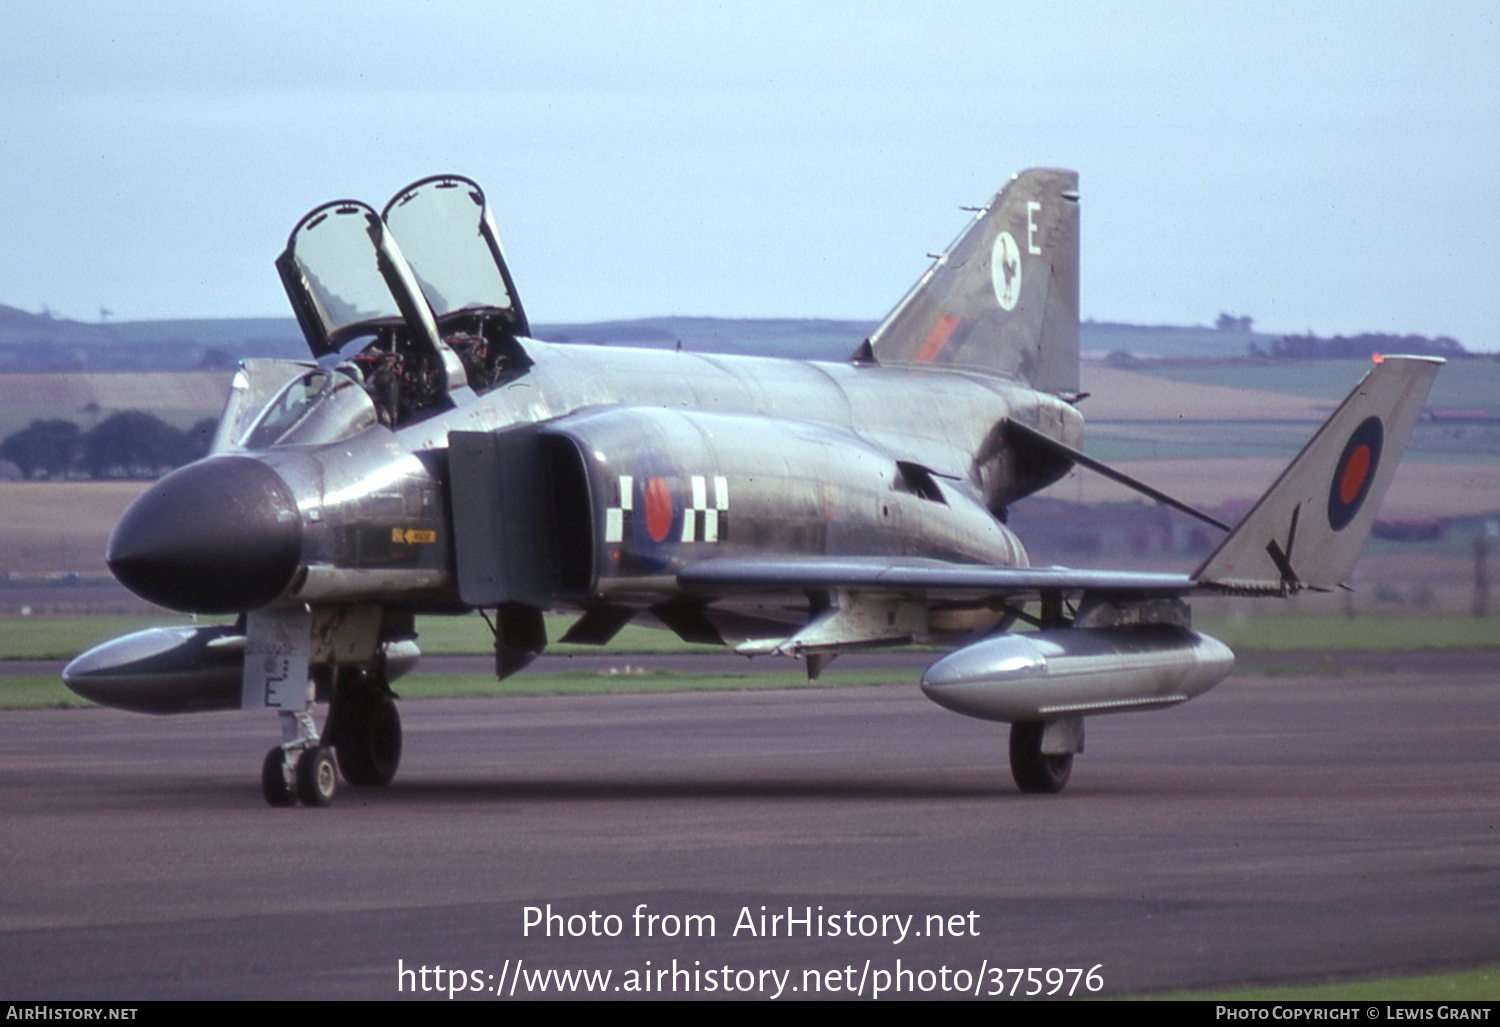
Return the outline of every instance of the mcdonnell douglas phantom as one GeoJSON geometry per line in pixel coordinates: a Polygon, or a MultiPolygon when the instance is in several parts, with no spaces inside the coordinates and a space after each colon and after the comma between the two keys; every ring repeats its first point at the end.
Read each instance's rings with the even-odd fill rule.
{"type": "Polygon", "coordinates": [[[414,615],[481,612],[493,628],[497,677],[518,672],[546,647],[545,610],[578,612],[564,642],[604,644],[631,621],[667,628],[686,640],[802,659],[812,678],[842,650],[916,643],[952,648],[921,675],[924,693],[952,711],[1009,724],[1009,763],[1020,790],[1055,793],[1065,786],[1089,716],[1164,708],[1201,694],[1229,675],[1234,656],[1222,642],[1192,630],[1188,599],[1197,593],[1277,596],[1338,586],[1353,568],[1441,361],[1413,356],[1380,359],[1253,508],[1233,529],[1082,453],[1079,374],[1079,198],[1076,172],[1039,168],[1015,175],[842,364],[550,343],[534,340],[482,191],[462,176],[429,177],[399,192],[381,212],[347,199],[319,206],[298,223],[276,265],[311,350],[311,361],[244,360],[235,377],[209,456],[163,477],[125,510],[107,546],[111,572],[139,597],[181,612],[239,615],[233,624],[152,629],[112,640],[76,658],[63,674],[70,689],[97,703],[156,714],[231,708],[276,710],[284,738],[263,761],[263,795],[274,806],[328,804],[341,774],[349,785],[384,786],[398,771],[402,729],[390,685],[418,660],[414,615]],[[1101,473],[1226,531],[1220,545],[1190,575],[1035,567],[1006,523],[1008,508],[1078,468],[1101,473]],[[318,701],[330,704],[321,733],[313,716],[318,701]]]}

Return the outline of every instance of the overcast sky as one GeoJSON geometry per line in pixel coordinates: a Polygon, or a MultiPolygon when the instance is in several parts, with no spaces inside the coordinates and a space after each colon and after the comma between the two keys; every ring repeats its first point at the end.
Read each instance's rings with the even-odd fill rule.
{"type": "Polygon", "coordinates": [[[1251,314],[1266,331],[1450,333],[1472,348],[1500,349],[1500,35],[1500,4],[1478,3],[772,3],[328,3],[9,3],[0,19],[0,303],[94,321],[105,306],[119,319],[289,315],[272,263],[297,217],[321,201],[350,195],[379,206],[403,184],[435,172],[465,173],[485,186],[531,319],[549,323],[662,314],[878,318],[964,224],[960,205],[982,203],[1018,168],[1058,164],[1082,173],[1084,316],[1147,323],[1211,323],[1220,311],[1251,314]]]}

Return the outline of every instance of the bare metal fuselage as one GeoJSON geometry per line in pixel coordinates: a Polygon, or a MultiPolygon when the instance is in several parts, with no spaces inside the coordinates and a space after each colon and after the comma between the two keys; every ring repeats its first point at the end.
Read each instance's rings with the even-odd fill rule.
{"type": "Polygon", "coordinates": [[[975,461],[989,435],[1011,418],[1077,445],[1082,419],[1062,401],[983,372],[952,369],[923,370],[526,342],[533,364],[526,373],[482,395],[460,394],[453,408],[396,431],[378,424],[330,444],[278,446],[252,453],[288,483],[301,517],[301,558],[287,598],[311,604],[398,600],[411,608],[450,609],[462,606],[449,476],[464,473],[447,465],[450,433],[538,429],[570,440],[589,496],[587,538],[591,559],[571,572],[553,605],[576,606],[604,600],[661,602],[663,583],[685,564],[706,558],[769,553],[820,557],[893,555],[1002,566],[1025,566],[1025,550],[990,511],[1017,483],[975,461]],[[928,488],[911,487],[912,466],[925,469],[928,488]],[[709,509],[724,529],[706,533],[702,521],[709,509]]]}

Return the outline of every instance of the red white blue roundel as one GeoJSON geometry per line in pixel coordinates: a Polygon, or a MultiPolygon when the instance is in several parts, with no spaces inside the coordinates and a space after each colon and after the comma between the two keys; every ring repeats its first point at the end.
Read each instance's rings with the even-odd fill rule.
{"type": "Polygon", "coordinates": [[[1383,425],[1377,417],[1371,416],[1362,422],[1351,434],[1335,467],[1328,494],[1328,521],[1333,530],[1340,531],[1352,521],[1362,506],[1377,473],[1383,444],[1383,425]]]}
{"type": "Polygon", "coordinates": [[[603,541],[621,548],[612,551],[622,571],[661,571],[670,565],[678,544],[715,544],[727,541],[729,528],[729,480],[726,475],[702,474],[681,475],[665,455],[651,448],[639,454],[632,465],[634,473],[616,475],[611,503],[605,509],[603,541]]]}
{"type": "Polygon", "coordinates": [[[632,480],[628,487],[622,479],[622,486],[631,488],[634,494],[628,501],[634,508],[635,514],[626,526],[626,539],[642,570],[656,573],[667,567],[679,538],[681,510],[677,495],[681,475],[670,459],[658,450],[646,449],[639,453],[634,463],[632,480]]]}

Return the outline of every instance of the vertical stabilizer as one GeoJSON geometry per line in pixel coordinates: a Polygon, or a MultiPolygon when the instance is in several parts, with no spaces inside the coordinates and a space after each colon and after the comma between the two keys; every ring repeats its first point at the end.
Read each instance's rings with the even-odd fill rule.
{"type": "Polygon", "coordinates": [[[1079,388],[1079,222],[1077,172],[1059,169],[1032,169],[1017,174],[976,217],[879,326],[869,339],[874,358],[882,364],[919,363],[960,365],[1008,375],[1038,390],[1071,397],[1079,388]]]}

